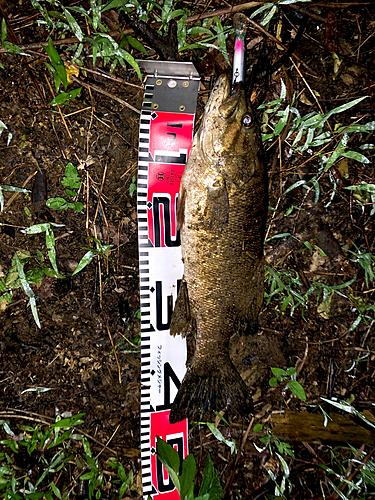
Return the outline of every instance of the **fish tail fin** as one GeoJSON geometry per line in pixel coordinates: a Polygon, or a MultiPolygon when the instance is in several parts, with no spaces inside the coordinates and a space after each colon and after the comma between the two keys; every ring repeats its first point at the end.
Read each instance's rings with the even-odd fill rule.
{"type": "Polygon", "coordinates": [[[170,423],[175,423],[187,418],[199,417],[201,413],[224,410],[229,407],[235,410],[243,416],[248,416],[253,409],[252,400],[249,390],[245,383],[229,358],[225,359],[217,359],[210,368],[202,364],[193,362],[192,367],[186,373],[172,406],[169,418],[170,423]]]}

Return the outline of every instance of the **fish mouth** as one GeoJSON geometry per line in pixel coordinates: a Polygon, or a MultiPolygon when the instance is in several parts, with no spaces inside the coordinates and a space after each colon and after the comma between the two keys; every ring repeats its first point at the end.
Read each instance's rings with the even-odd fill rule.
{"type": "Polygon", "coordinates": [[[244,86],[241,81],[232,88],[228,77],[225,73],[221,74],[216,82],[206,106],[205,112],[206,116],[215,115],[219,114],[222,119],[227,120],[236,113],[244,94],[244,86]]]}
{"type": "Polygon", "coordinates": [[[214,86],[209,99],[206,105],[205,111],[208,115],[217,110],[225,100],[229,97],[230,93],[230,84],[228,76],[224,73],[219,76],[214,86]]]}
{"type": "Polygon", "coordinates": [[[197,135],[197,146],[203,159],[207,165],[212,166],[217,165],[217,159],[221,152],[227,149],[224,139],[225,134],[231,136],[230,129],[234,125],[233,131],[238,129],[236,124],[240,119],[246,110],[246,101],[243,84],[240,83],[235,87],[233,95],[231,92],[231,84],[227,75],[224,72],[217,80],[206,105],[203,119],[197,135]]]}
{"type": "Polygon", "coordinates": [[[232,92],[230,88],[229,94],[225,100],[224,99],[219,108],[219,113],[222,118],[226,120],[230,120],[235,118],[238,112],[246,106],[246,101],[243,83],[239,82],[232,90],[232,92]]]}

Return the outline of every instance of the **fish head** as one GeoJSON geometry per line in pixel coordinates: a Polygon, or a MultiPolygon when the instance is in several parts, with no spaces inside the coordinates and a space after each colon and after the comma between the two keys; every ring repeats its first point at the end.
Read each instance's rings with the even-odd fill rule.
{"type": "Polygon", "coordinates": [[[214,170],[226,180],[238,186],[248,181],[257,173],[263,172],[261,135],[255,116],[250,106],[247,102],[243,83],[238,84],[233,93],[227,74],[222,74],[218,79],[207,103],[201,125],[198,133],[197,142],[200,153],[207,166],[214,170]]]}

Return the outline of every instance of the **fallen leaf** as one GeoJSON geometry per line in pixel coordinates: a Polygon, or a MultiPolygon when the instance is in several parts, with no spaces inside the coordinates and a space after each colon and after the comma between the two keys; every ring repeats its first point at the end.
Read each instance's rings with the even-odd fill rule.
{"type": "Polygon", "coordinates": [[[67,82],[69,85],[73,83],[73,82],[70,77],[72,75],[76,77],[80,76],[79,75],[79,69],[72,65],[65,65],[65,67],[67,75],[67,82]]]}

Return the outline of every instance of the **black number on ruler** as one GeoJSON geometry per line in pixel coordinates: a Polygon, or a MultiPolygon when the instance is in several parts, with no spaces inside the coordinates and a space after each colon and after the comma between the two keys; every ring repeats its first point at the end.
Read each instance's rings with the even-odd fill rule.
{"type": "MultiPolygon", "coordinates": [[[[167,301],[167,322],[163,323],[162,319],[163,309],[162,285],[162,281],[156,281],[156,310],[157,330],[168,330],[170,327],[173,309],[173,297],[174,296],[170,295],[166,297],[167,301]]],[[[177,282],[177,295],[181,284],[180,278],[177,282]]]]}
{"type": "Polygon", "coordinates": [[[162,310],[163,306],[162,295],[162,281],[156,281],[156,306],[157,328],[159,330],[168,330],[170,326],[172,316],[173,308],[173,299],[172,295],[167,296],[167,323],[162,323],[162,310]]]}
{"type": "Polygon", "coordinates": [[[167,361],[164,365],[164,378],[163,376],[164,384],[164,404],[156,407],[156,411],[162,411],[170,409],[172,405],[171,396],[171,390],[170,383],[172,379],[172,381],[178,390],[180,387],[181,383],[171,366],[167,361]]]}
{"type": "Polygon", "coordinates": [[[175,144],[177,140],[177,134],[175,133],[167,132],[167,136],[172,136],[167,138],[171,139],[172,143],[175,144]]]}
{"type": "Polygon", "coordinates": [[[184,164],[185,166],[187,159],[187,153],[180,150],[179,155],[179,156],[158,155],[155,155],[155,162],[157,163],[178,164],[184,164]]]}
{"type": "MultiPolygon", "coordinates": [[[[155,196],[153,199],[153,207],[154,229],[154,241],[155,247],[161,247],[161,241],[160,206],[163,205],[164,238],[166,247],[180,246],[180,234],[178,230],[177,232],[175,241],[171,239],[171,211],[170,207],[171,201],[168,197],[155,196]]],[[[176,207],[177,205],[177,199],[176,201],[176,207]]]]}
{"type": "MultiPolygon", "coordinates": [[[[162,464],[157,457],[156,463],[157,475],[157,485],[159,493],[164,493],[170,491],[172,491],[175,487],[170,477],[169,478],[169,482],[165,485],[164,479],[163,468],[162,464]]],[[[177,447],[177,451],[179,455],[180,461],[180,469],[179,473],[182,474],[183,450],[183,439],[182,435],[177,437],[168,437],[166,441],[169,444],[174,447],[177,447]]]]}

